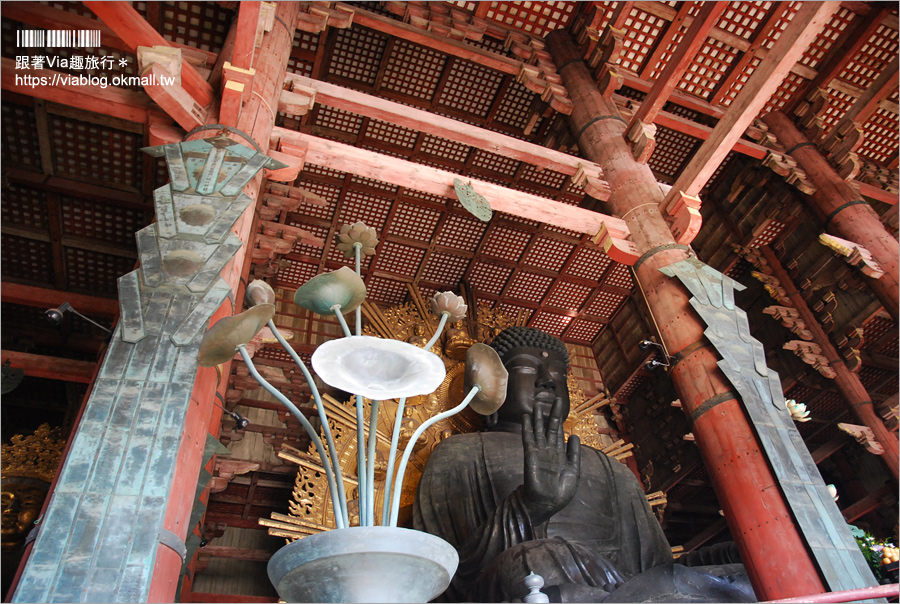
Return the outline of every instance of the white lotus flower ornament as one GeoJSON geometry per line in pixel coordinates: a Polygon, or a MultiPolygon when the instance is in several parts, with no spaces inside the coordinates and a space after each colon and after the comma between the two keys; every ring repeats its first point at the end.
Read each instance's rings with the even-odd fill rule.
{"type": "Polygon", "coordinates": [[[836,501],[840,498],[838,494],[837,489],[834,484],[827,484],[826,487],[835,502],[836,501]]]}
{"type": "Polygon", "coordinates": [[[809,412],[806,408],[806,405],[802,403],[798,403],[793,399],[786,399],[786,406],[790,413],[793,420],[799,422],[805,422],[810,420],[809,416],[809,412]]]}
{"type": "Polygon", "coordinates": [[[315,371],[324,382],[333,387],[375,400],[426,395],[434,391],[442,382],[446,374],[444,363],[438,356],[409,343],[367,336],[351,336],[325,342],[316,349],[312,356],[312,364],[315,371]]]}
{"type": "Polygon", "coordinates": [[[430,302],[431,309],[434,314],[438,316],[445,312],[449,313],[448,322],[453,323],[466,317],[467,306],[464,302],[463,298],[449,291],[434,294],[430,302]]]}
{"type": "Polygon", "coordinates": [[[337,237],[339,242],[336,246],[338,250],[342,252],[346,258],[354,258],[354,244],[361,244],[360,251],[363,256],[371,256],[375,254],[375,249],[378,243],[377,233],[375,229],[367,226],[362,222],[358,222],[351,225],[347,224],[343,225],[337,237]]]}

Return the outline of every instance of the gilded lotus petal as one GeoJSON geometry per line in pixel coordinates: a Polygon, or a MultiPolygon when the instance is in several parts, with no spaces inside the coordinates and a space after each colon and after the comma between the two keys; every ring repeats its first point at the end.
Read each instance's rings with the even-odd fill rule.
{"type": "Polygon", "coordinates": [[[336,247],[340,251],[348,258],[354,258],[354,245],[358,243],[361,244],[360,253],[365,256],[373,256],[378,242],[377,233],[374,228],[368,227],[362,222],[358,222],[351,225],[347,224],[343,225],[338,235],[339,242],[336,247]]]}
{"type": "Polygon", "coordinates": [[[257,279],[250,282],[246,289],[245,297],[250,305],[253,306],[260,304],[274,304],[276,297],[274,290],[269,284],[262,280],[257,279]]]}
{"type": "Polygon", "coordinates": [[[369,336],[350,336],[322,343],[312,355],[312,365],[318,376],[330,386],[375,400],[431,394],[441,383],[446,375],[444,363],[438,356],[406,342],[369,336]]]}
{"type": "Polygon", "coordinates": [[[275,306],[271,304],[259,304],[237,315],[221,319],[216,323],[204,334],[198,355],[199,365],[206,367],[211,367],[230,360],[235,354],[237,347],[249,343],[254,337],[275,315],[275,306]]]}
{"type": "Polygon", "coordinates": [[[468,392],[476,384],[482,388],[471,401],[469,405],[473,410],[482,415],[490,415],[498,410],[505,400],[507,391],[508,373],[497,353],[493,348],[482,343],[477,343],[468,348],[466,355],[464,390],[468,392]]]}
{"type": "Polygon", "coordinates": [[[341,312],[345,314],[356,309],[366,299],[366,289],[363,280],[350,267],[343,267],[335,271],[315,276],[297,290],[294,297],[294,303],[306,309],[319,314],[328,314],[332,312],[332,307],[337,304],[341,306],[341,312]]]}
{"type": "Polygon", "coordinates": [[[449,291],[436,293],[430,302],[432,312],[438,316],[445,312],[449,313],[448,322],[456,322],[466,317],[467,306],[464,302],[463,298],[449,291]]]}

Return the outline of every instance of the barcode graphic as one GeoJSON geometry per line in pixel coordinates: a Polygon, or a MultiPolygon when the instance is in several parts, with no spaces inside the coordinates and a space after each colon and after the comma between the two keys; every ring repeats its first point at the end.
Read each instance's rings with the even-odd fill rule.
{"type": "Polygon", "coordinates": [[[100,46],[100,30],[18,30],[16,34],[17,40],[17,47],[21,48],[32,47],[68,47],[72,48],[81,47],[88,48],[100,46]]]}

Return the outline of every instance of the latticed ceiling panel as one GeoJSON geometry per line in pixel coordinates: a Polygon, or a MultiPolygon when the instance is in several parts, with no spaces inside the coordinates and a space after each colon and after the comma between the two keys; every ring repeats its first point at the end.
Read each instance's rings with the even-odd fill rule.
{"type": "MultiPolygon", "coordinates": [[[[530,108],[534,99],[534,94],[517,81],[512,81],[506,90],[499,105],[494,120],[523,131],[532,116],[530,108]]],[[[533,127],[536,131],[540,128],[543,118],[538,118],[533,127]]]]}
{"type": "Polygon", "coordinates": [[[179,2],[175,3],[166,2],[161,11],[161,19],[160,30],[163,36],[169,40],[217,53],[223,44],[234,17],[234,12],[218,3],[179,2]]]}
{"type": "Polygon", "coordinates": [[[109,297],[115,297],[117,293],[117,279],[135,268],[135,260],[130,258],[115,256],[78,248],[66,247],[62,251],[67,267],[78,267],[78,270],[67,270],[67,286],[69,290],[109,297]]]}
{"type": "Polygon", "coordinates": [[[657,175],[662,175],[672,178],[677,174],[684,162],[688,160],[700,145],[700,141],[693,137],[662,126],[657,126],[657,144],[648,164],[657,175]]]}
{"type": "Polygon", "coordinates": [[[438,101],[439,105],[482,117],[486,116],[498,92],[503,76],[495,71],[468,61],[458,60],[452,64],[446,84],[443,88],[438,101]]]}
{"type": "MultiPolygon", "coordinates": [[[[324,106],[317,106],[315,118],[316,125],[355,135],[359,134],[363,119],[361,116],[338,109],[324,106]]],[[[328,137],[328,133],[322,133],[322,136],[328,137]]]]}
{"type": "Polygon", "coordinates": [[[524,270],[519,270],[514,274],[510,283],[507,287],[507,291],[505,295],[514,299],[539,304],[547,293],[553,281],[553,277],[535,273],[524,270]]]}
{"type": "Polygon", "coordinates": [[[296,261],[292,261],[279,270],[276,279],[276,286],[295,289],[301,286],[318,273],[318,264],[296,261]]]}
{"type": "Polygon", "coordinates": [[[36,229],[45,230],[49,229],[48,210],[46,200],[46,192],[16,183],[12,183],[4,192],[3,201],[0,205],[0,214],[5,225],[16,225],[30,227],[36,229]]]}
{"type": "Polygon", "coordinates": [[[373,266],[379,271],[389,272],[398,275],[414,275],[425,257],[426,249],[419,248],[388,241],[384,241],[380,246],[373,266]]]}
{"type": "Polygon", "coordinates": [[[686,92],[702,98],[707,98],[716,90],[719,83],[731,66],[737,60],[738,52],[726,43],[717,40],[707,39],[693,59],[683,76],[679,84],[679,88],[686,92]]]}
{"type": "Polygon", "coordinates": [[[53,252],[49,243],[12,235],[4,234],[0,239],[2,243],[3,271],[4,278],[22,279],[37,284],[53,285],[53,252]]]}
{"type": "Polygon", "coordinates": [[[631,13],[625,21],[626,33],[623,43],[624,47],[621,56],[621,66],[637,73],[641,72],[645,61],[651,53],[655,42],[668,25],[666,20],[637,8],[632,8],[631,13]]]}
{"type": "Polygon", "coordinates": [[[571,254],[575,247],[573,244],[556,239],[545,237],[538,237],[532,244],[523,260],[525,265],[555,272],[559,272],[571,254]]]}
{"type": "Polygon", "coordinates": [[[417,131],[388,123],[377,119],[368,119],[363,136],[366,138],[372,138],[384,143],[396,146],[405,150],[411,151],[414,147],[419,134],[417,131]]]}
{"type": "Polygon", "coordinates": [[[470,262],[470,258],[439,252],[432,252],[429,256],[424,268],[421,278],[425,281],[441,285],[445,287],[454,287],[458,285],[462,279],[470,262]]]}
{"type": "Polygon", "coordinates": [[[402,303],[406,300],[408,292],[404,284],[400,282],[386,279],[379,277],[373,277],[367,281],[367,295],[373,300],[386,305],[394,305],[402,303]]]}
{"type": "Polygon", "coordinates": [[[35,121],[35,114],[33,108],[3,101],[0,105],[2,109],[2,141],[4,153],[4,161],[12,165],[19,165],[35,171],[41,171],[41,161],[37,129],[35,121]]]}
{"type": "Polygon", "coordinates": [[[384,197],[377,196],[354,189],[347,189],[344,193],[344,199],[338,218],[341,224],[352,224],[359,221],[365,222],[369,227],[373,227],[379,232],[383,232],[386,220],[391,208],[391,200],[384,197]]]}
{"type": "Polygon", "coordinates": [[[66,234],[99,240],[106,242],[120,244],[130,248],[134,248],[134,233],[145,226],[144,211],[107,203],[97,202],[81,198],[59,195],[62,228],[66,234]]]}
{"type": "Polygon", "coordinates": [[[608,291],[600,290],[595,296],[585,309],[586,314],[598,317],[607,320],[615,313],[626,296],[608,291]]]}
{"type": "Polygon", "coordinates": [[[799,62],[804,65],[814,69],[818,67],[831,49],[851,23],[854,17],[854,13],[845,7],[840,7],[832,16],[803,54],[799,62]]]}
{"type": "Polygon", "coordinates": [[[367,85],[374,85],[388,37],[368,29],[352,28],[338,30],[331,62],[329,68],[331,74],[367,85]]]}
{"type": "MultiPolygon", "coordinates": [[[[326,239],[330,230],[328,226],[320,225],[311,225],[304,222],[297,221],[296,219],[289,219],[287,223],[292,226],[297,226],[306,230],[312,235],[322,239],[326,239]]],[[[297,254],[307,256],[318,256],[321,252],[321,247],[305,243],[303,239],[298,239],[295,243],[291,251],[292,254],[297,254]]]]}
{"type": "Polygon", "coordinates": [[[509,266],[476,261],[473,265],[467,279],[468,283],[479,293],[494,295],[499,296],[507,284],[514,269],[509,266]]]}
{"type": "Polygon", "coordinates": [[[440,245],[457,249],[470,251],[475,249],[487,228],[486,224],[466,214],[449,213],[440,227],[436,241],[440,245]]]}
{"type": "Polygon", "coordinates": [[[77,180],[92,180],[129,186],[137,190],[140,186],[140,171],[142,139],[140,135],[104,126],[50,114],[49,118],[54,165],[59,175],[65,175],[77,180]],[[97,149],[104,149],[104,153],[97,153],[97,149]]]}
{"type": "Polygon", "coordinates": [[[569,326],[564,334],[565,339],[589,343],[593,341],[602,328],[604,324],[592,321],[581,319],[575,319],[569,326]]]}
{"type": "Polygon", "coordinates": [[[431,241],[441,216],[441,211],[415,204],[399,202],[396,207],[395,213],[387,234],[411,239],[425,243],[431,241]]]}
{"type": "Polygon", "coordinates": [[[561,308],[566,308],[575,310],[580,309],[593,290],[593,288],[583,285],[567,281],[558,280],[549,295],[545,301],[545,305],[561,308]]]}
{"type": "Polygon", "coordinates": [[[542,310],[536,313],[533,318],[529,321],[529,326],[535,328],[539,329],[558,337],[562,336],[565,329],[571,321],[573,317],[542,310]]]}
{"type": "Polygon", "coordinates": [[[490,231],[489,235],[481,250],[482,254],[495,258],[511,262],[518,262],[532,236],[530,233],[502,226],[498,226],[490,231]]]}
{"type": "Polygon", "coordinates": [[[889,62],[897,56],[898,40],[900,33],[897,29],[881,23],[873,35],[862,48],[859,56],[848,62],[844,69],[838,74],[837,78],[859,89],[864,90],[879,76],[889,62]]]}
{"type": "Polygon", "coordinates": [[[574,12],[577,2],[551,1],[533,1],[520,3],[500,2],[490,2],[490,7],[484,16],[488,19],[493,20],[506,26],[521,30],[540,37],[551,31],[565,26],[574,12]]]}
{"type": "Polygon", "coordinates": [[[866,123],[864,127],[864,138],[863,143],[858,152],[861,156],[886,165],[897,154],[898,146],[898,131],[897,127],[898,117],[896,113],[880,108],[866,123]]]}
{"type": "Polygon", "coordinates": [[[595,281],[599,281],[611,263],[610,258],[600,250],[587,247],[583,247],[578,250],[568,270],[568,274],[578,277],[595,281]]]}
{"type": "Polygon", "coordinates": [[[496,154],[483,150],[479,149],[474,151],[473,158],[471,164],[473,168],[477,169],[493,171],[508,177],[514,176],[521,162],[506,156],[496,154]]]}
{"type": "Polygon", "coordinates": [[[386,63],[384,82],[384,89],[414,97],[426,101],[431,101],[436,93],[442,71],[447,60],[446,56],[421,46],[410,43],[403,40],[396,40],[386,63]]]}

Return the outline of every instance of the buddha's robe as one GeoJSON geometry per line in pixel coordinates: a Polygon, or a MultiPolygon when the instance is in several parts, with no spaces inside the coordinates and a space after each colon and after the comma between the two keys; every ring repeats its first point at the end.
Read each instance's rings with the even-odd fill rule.
{"type": "Polygon", "coordinates": [[[460,566],[444,598],[450,601],[508,601],[525,596],[524,577],[531,571],[542,576],[551,592],[559,586],[569,586],[569,593],[582,601],[600,601],[630,578],[654,567],[672,563],[671,550],[636,478],[624,465],[587,446],[581,445],[580,477],[577,491],[571,502],[542,526],[534,526],[523,504],[524,455],[521,435],[503,432],[456,435],[438,445],[429,460],[417,490],[413,516],[414,528],[440,536],[459,550],[460,566]]]}

